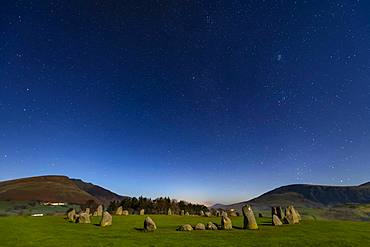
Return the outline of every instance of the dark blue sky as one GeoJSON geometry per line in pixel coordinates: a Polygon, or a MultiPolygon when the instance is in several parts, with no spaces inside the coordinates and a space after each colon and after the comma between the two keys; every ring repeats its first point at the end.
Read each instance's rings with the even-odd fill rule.
{"type": "Polygon", "coordinates": [[[0,9],[0,180],[43,174],[61,174],[90,181],[126,195],[155,197],[167,196],[201,202],[232,202],[250,198],[278,186],[291,183],[356,184],[370,180],[370,3],[365,1],[45,1],[1,1],[0,9]]]}

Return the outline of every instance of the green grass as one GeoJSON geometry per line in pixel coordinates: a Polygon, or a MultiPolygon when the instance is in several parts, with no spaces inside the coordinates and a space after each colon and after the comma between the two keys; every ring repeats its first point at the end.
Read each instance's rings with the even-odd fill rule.
{"type": "MultiPolygon", "coordinates": [[[[154,232],[141,232],[145,216],[113,217],[113,226],[105,228],[95,227],[99,220],[98,216],[93,218],[93,224],[81,224],[69,223],[59,216],[34,217],[20,216],[0,217],[0,246],[126,246],[246,246],[333,246],[370,246],[370,222],[328,221],[304,221],[297,225],[287,225],[275,227],[269,225],[271,219],[267,218],[258,219],[261,228],[256,231],[237,229],[226,231],[205,231],[179,232],[175,229],[182,224],[189,223],[193,225],[199,222],[206,223],[210,221],[220,223],[220,218],[214,217],[210,218],[194,216],[175,216],[151,215],[152,219],[157,223],[158,230],[154,232]]],[[[233,223],[239,229],[242,225],[242,217],[232,217],[233,223]]]]}
{"type": "Polygon", "coordinates": [[[45,215],[50,214],[50,215],[57,214],[64,214],[70,207],[74,208],[79,211],[80,207],[76,205],[51,206],[41,205],[40,204],[36,202],[24,201],[0,201],[0,216],[11,215],[30,215],[36,213],[41,213],[45,215]]]}

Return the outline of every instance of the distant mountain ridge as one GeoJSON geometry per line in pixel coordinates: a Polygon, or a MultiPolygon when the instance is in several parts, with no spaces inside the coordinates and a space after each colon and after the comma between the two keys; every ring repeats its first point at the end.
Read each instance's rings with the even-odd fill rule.
{"type": "Polygon", "coordinates": [[[88,201],[93,201],[107,205],[110,201],[117,200],[122,200],[124,196],[119,195],[101,187],[90,183],[87,183],[79,179],[71,179],[67,176],[51,175],[46,176],[40,176],[4,181],[0,182],[0,200],[19,201],[29,201],[52,202],[65,202],[73,204],[84,204],[88,201]]]}
{"type": "Polygon", "coordinates": [[[334,186],[320,185],[298,184],[289,185],[280,187],[265,193],[258,197],[251,200],[228,205],[218,204],[212,206],[212,208],[220,208],[227,209],[234,208],[240,210],[243,205],[248,203],[257,208],[267,208],[278,205],[285,206],[289,204],[293,204],[299,207],[325,207],[346,204],[366,204],[370,203],[370,182],[355,186],[334,186]]]}

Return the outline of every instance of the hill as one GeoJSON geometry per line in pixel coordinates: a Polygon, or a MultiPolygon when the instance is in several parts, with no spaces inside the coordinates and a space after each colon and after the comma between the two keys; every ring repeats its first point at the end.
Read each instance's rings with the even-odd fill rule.
{"type": "Polygon", "coordinates": [[[260,196],[251,200],[229,205],[216,204],[211,208],[220,208],[227,209],[231,208],[240,209],[244,205],[248,203],[257,208],[264,208],[266,209],[272,206],[278,205],[285,206],[292,203],[298,207],[307,208],[312,208],[329,207],[347,204],[370,204],[370,183],[366,183],[358,186],[334,186],[316,185],[298,184],[283,186],[268,192],[267,192],[260,196]]]}
{"type": "Polygon", "coordinates": [[[81,180],[71,179],[65,176],[55,176],[43,176],[24,178],[0,182],[0,201],[29,201],[52,202],[66,202],[72,204],[83,204],[90,200],[100,203],[106,204],[113,200],[121,200],[123,197],[103,188],[90,183],[86,183],[81,180]]]}
{"type": "Polygon", "coordinates": [[[127,197],[119,195],[106,189],[99,186],[95,185],[94,184],[85,182],[79,179],[71,179],[80,189],[92,195],[99,201],[105,204],[107,204],[112,201],[120,201],[125,198],[127,198],[127,197]]]}

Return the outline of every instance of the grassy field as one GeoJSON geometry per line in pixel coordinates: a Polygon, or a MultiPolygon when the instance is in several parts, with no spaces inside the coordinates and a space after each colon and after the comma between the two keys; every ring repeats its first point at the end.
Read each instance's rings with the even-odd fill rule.
{"type": "Polygon", "coordinates": [[[53,215],[54,214],[65,214],[65,213],[70,207],[75,208],[77,211],[81,208],[77,205],[54,206],[50,206],[40,205],[40,204],[36,202],[26,201],[0,201],[0,216],[30,215],[36,213],[43,213],[44,215],[49,214],[53,215]]]}
{"type": "Polygon", "coordinates": [[[157,223],[158,228],[157,232],[142,232],[144,216],[113,217],[113,226],[105,228],[101,228],[95,225],[99,222],[99,218],[93,217],[93,224],[81,224],[69,223],[59,216],[34,217],[20,216],[0,217],[0,246],[131,246],[285,246],[370,246],[370,222],[328,221],[304,221],[297,225],[286,225],[278,227],[270,226],[270,218],[258,219],[261,228],[256,231],[244,230],[240,229],[242,225],[242,217],[232,217],[235,229],[228,231],[205,231],[179,232],[175,230],[179,225],[187,223],[194,224],[199,222],[206,223],[210,220],[219,224],[220,218],[214,217],[210,218],[194,216],[175,216],[151,215],[152,219],[157,223]]]}

